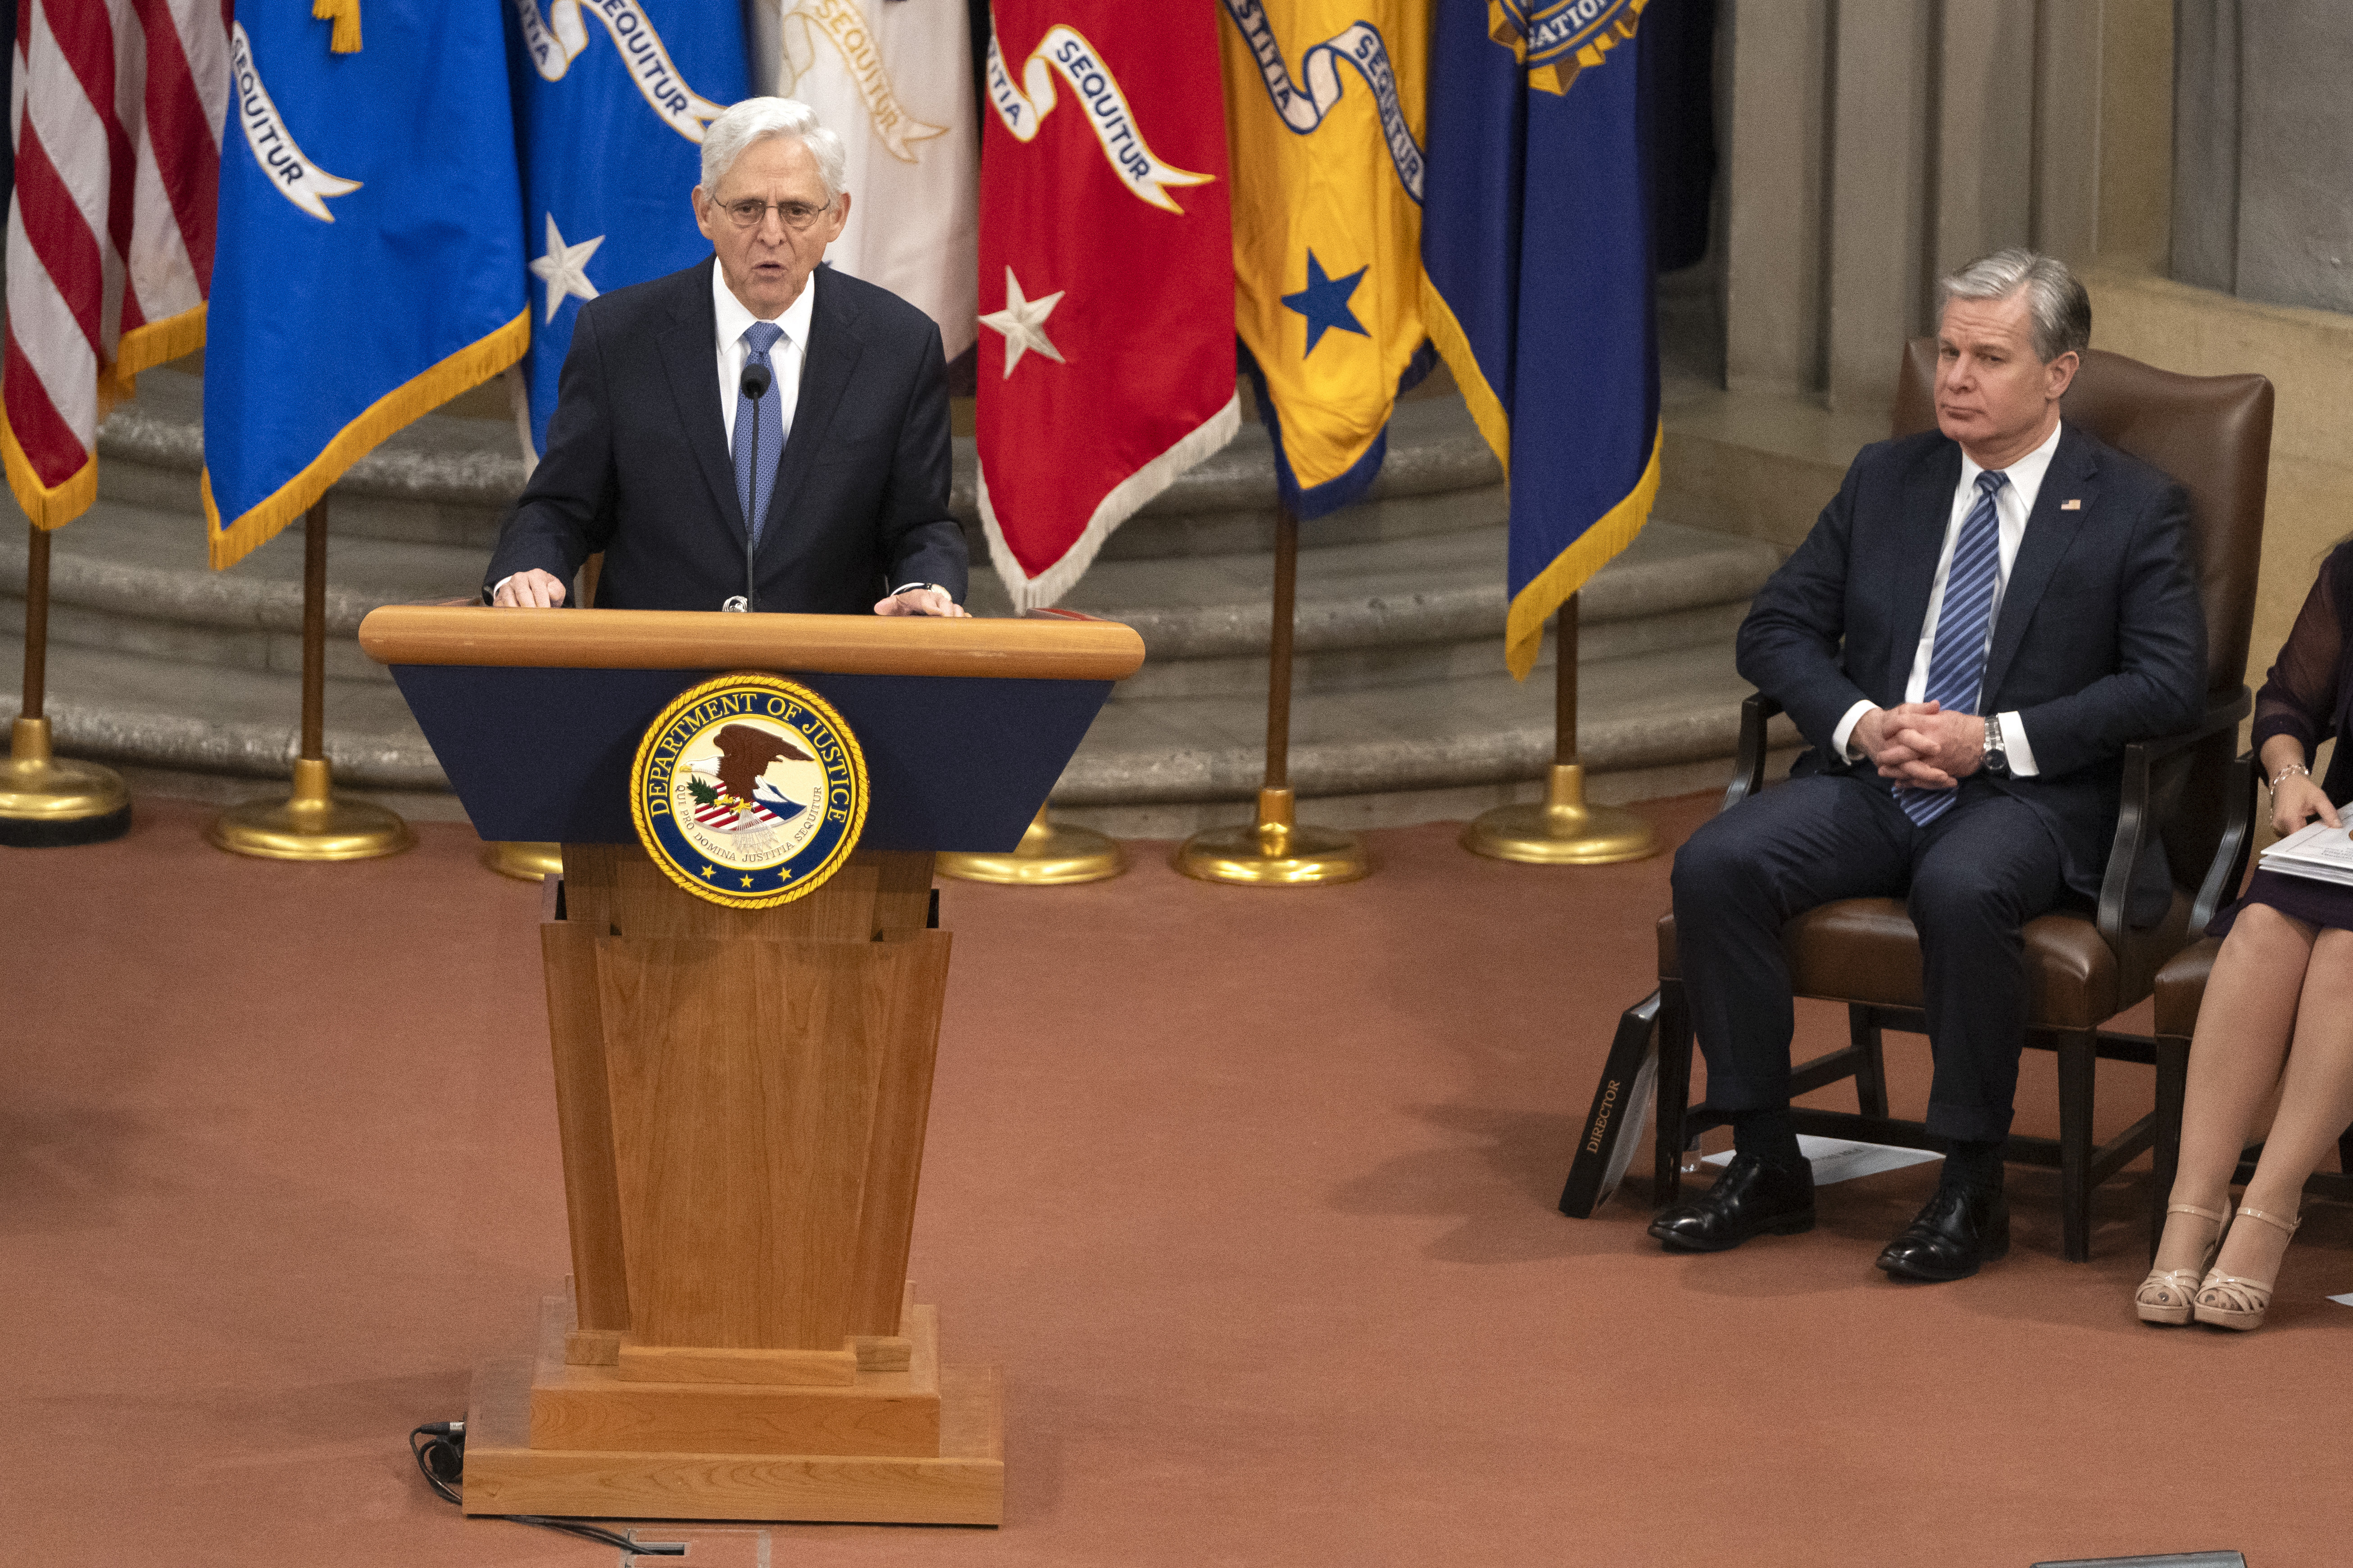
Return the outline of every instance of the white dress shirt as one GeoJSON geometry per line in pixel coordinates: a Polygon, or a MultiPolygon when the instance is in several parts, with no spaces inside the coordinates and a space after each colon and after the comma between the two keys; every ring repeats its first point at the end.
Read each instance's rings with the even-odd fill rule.
{"type": "MultiPolygon", "coordinates": [[[[2010,481],[1995,495],[1999,559],[1993,610],[1985,632],[1989,647],[2010,572],[2035,502],[2060,439],[2061,427],[2055,427],[2042,443],[2003,470],[2010,481]]],[[[1964,451],[1960,478],[1955,492],[1922,631],[1905,690],[1904,701],[1914,704],[1924,700],[1945,588],[1963,524],[1975,503],[1977,479],[1986,470],[1964,451]]],[[[1999,714],[2003,747],[2012,774],[2031,776],[2040,772],[2018,711],[1999,714]]],[[[1833,732],[1833,743],[1852,763],[1862,756],[1851,742],[1854,726],[1876,705],[1866,700],[1851,707],[1833,732]]]]}
{"type": "MultiPolygon", "coordinates": [[[[722,268],[713,261],[712,279],[716,321],[716,368],[728,450],[733,454],[733,430],[742,372],[749,351],[742,334],[759,319],[727,287],[722,268]]],[[[812,318],[815,284],[814,272],[793,300],[777,317],[767,318],[783,331],[769,354],[774,378],[770,395],[777,397],[783,435],[788,441],[796,415],[801,376],[812,318]]]]}

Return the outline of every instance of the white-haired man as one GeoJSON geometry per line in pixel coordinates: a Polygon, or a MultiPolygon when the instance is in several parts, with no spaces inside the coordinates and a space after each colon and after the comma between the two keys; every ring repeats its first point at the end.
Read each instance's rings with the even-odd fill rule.
{"type": "MultiPolygon", "coordinates": [[[[2118,763],[2127,743],[2189,728],[2200,715],[2206,672],[2204,621],[2187,553],[2187,501],[2178,484],[2061,420],[2060,404],[2088,343],[2092,314],[2086,291],[2061,262],[2014,248],[1981,259],[1944,279],[1935,400],[1939,430],[1864,447],[1807,539],[1757,595],[1737,640],[1739,672],[1785,708],[1811,744],[1785,784],[1706,822],[1678,853],[1672,876],[1679,957],[1708,1072],[1707,1099],[1734,1121],[1736,1159],[1707,1194],[1658,1215],[1651,1230],[1670,1250],[1713,1251],[1814,1224],[1814,1191],[1789,1113],[1793,987],[1779,933],[1789,917],[1838,898],[1902,895],[1922,940],[1925,1010],[1936,1063],[1926,1124],[1948,1142],[1939,1191],[1877,1259],[1893,1277],[1937,1281],[1965,1278],[2008,1248],[2001,1161],[2028,1012],[2021,926],[2063,899],[2096,897],[2118,809],[2118,763]]],[[[2160,847],[2135,869],[2136,914],[2162,911],[2169,887],[2160,847]]]]}
{"type": "Polygon", "coordinates": [[[960,616],[968,575],[964,535],[949,510],[950,432],[942,339],[928,316],[887,291],[818,265],[849,215],[842,142],[803,103],[768,97],[737,103],[712,122],[702,147],[702,179],[690,199],[714,257],[672,275],[601,295],[583,307],[563,369],[544,455],[506,521],[484,581],[484,597],[499,606],[559,606],[584,560],[603,552],[596,601],[604,607],[960,616]]]}

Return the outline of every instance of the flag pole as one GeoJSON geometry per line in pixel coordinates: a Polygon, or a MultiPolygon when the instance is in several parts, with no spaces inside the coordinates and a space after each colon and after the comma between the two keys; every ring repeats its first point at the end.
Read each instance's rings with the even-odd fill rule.
{"type": "Polygon", "coordinates": [[[1107,879],[1124,873],[1126,858],[1116,839],[1092,829],[1051,822],[1047,806],[1042,804],[1014,850],[1006,853],[940,852],[934,856],[934,874],[956,879],[1020,886],[1071,885],[1107,879]]]}
{"type": "Polygon", "coordinates": [[[1587,805],[1577,744],[1578,629],[1579,595],[1570,595],[1556,616],[1556,738],[1554,761],[1548,772],[1546,796],[1541,802],[1497,807],[1483,814],[1463,830],[1463,847],[1490,858],[1534,864],[1598,865],[1641,859],[1656,852],[1654,830],[1642,817],[1617,806],[1587,805]]]}
{"type": "Polygon", "coordinates": [[[65,847],[106,841],[123,836],[131,826],[132,805],[123,780],[110,769],[53,756],[51,724],[45,712],[50,559],[50,535],[37,526],[30,528],[25,593],[25,637],[20,713],[13,723],[8,758],[0,766],[0,846],[22,847],[65,847]]]}
{"type": "Polygon", "coordinates": [[[396,853],[414,845],[414,836],[400,816],[372,804],[336,797],[323,745],[324,643],[328,510],[323,495],[306,511],[301,741],[289,798],[253,800],[227,809],[208,826],[206,838],[216,847],[233,853],[274,859],[312,861],[363,859],[396,853]]]}
{"type": "Polygon", "coordinates": [[[1270,647],[1269,697],[1264,784],[1258,793],[1256,816],[1252,826],[1206,830],[1184,841],[1172,858],[1176,870],[1199,879],[1255,886],[1304,886],[1351,881],[1366,876],[1370,868],[1362,844],[1353,834],[1295,825],[1295,798],[1288,776],[1298,528],[1296,514],[1286,504],[1278,510],[1270,647]]]}

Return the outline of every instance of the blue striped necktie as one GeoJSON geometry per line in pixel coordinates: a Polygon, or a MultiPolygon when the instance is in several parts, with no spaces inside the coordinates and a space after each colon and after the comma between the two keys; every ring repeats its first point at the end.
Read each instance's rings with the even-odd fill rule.
{"type": "MultiPolygon", "coordinates": [[[[1923,700],[1936,701],[1945,711],[1978,712],[2000,574],[2000,531],[1995,498],[2008,481],[2003,471],[1982,471],[1976,481],[1978,495],[1962,527],[1947,577],[1923,700]]],[[[1957,789],[1930,789],[1904,785],[1894,790],[1896,802],[1915,823],[1924,827],[1950,809],[1957,797],[1957,789]]]]}
{"type": "MultiPolygon", "coordinates": [[[[758,402],[757,407],[739,391],[733,428],[733,454],[738,496],[754,543],[760,539],[783,446],[780,390],[771,381],[770,390],[758,402]],[[753,426],[756,416],[759,474],[753,473],[753,426]]],[[[755,321],[741,335],[746,349],[745,366],[756,363],[772,368],[769,352],[783,334],[781,328],[770,322],[755,321]]]]}

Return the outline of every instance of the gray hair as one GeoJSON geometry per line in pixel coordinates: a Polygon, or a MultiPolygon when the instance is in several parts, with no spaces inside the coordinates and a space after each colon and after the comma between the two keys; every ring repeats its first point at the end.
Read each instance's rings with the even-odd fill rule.
{"type": "Polygon", "coordinates": [[[2063,261],[2013,246],[1973,261],[1938,280],[1938,315],[1951,300],[2005,300],[2023,289],[2031,321],[2034,350],[2044,364],[2070,352],[2080,353],[2089,347],[2092,313],[2088,292],[2063,261]]]}
{"type": "Polygon", "coordinates": [[[798,100],[771,97],[756,97],[735,103],[709,123],[701,146],[701,184],[706,195],[715,196],[719,183],[739,157],[755,142],[774,137],[789,136],[799,139],[814,157],[828,204],[840,195],[846,184],[846,148],[839,135],[821,125],[814,110],[798,100]]]}

